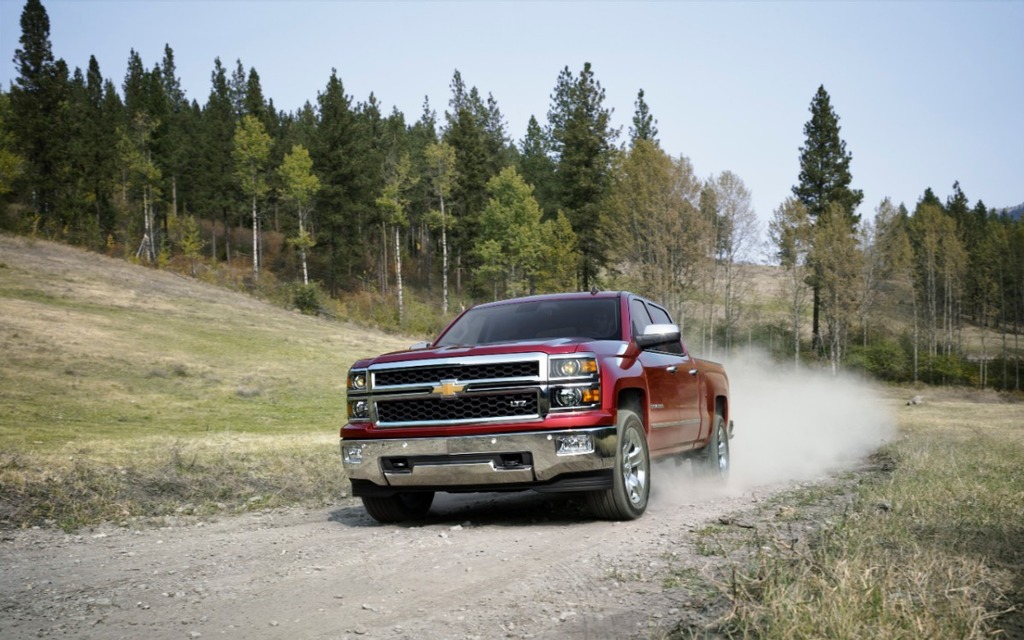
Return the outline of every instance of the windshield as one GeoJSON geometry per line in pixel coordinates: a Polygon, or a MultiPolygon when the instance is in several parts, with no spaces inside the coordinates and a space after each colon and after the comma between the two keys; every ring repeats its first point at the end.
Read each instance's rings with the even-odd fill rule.
{"type": "Polygon", "coordinates": [[[598,340],[619,340],[621,335],[618,302],[618,298],[581,298],[576,299],[529,301],[472,309],[463,315],[437,342],[434,346],[469,346],[519,340],[545,340],[559,338],[584,338],[598,340]]]}

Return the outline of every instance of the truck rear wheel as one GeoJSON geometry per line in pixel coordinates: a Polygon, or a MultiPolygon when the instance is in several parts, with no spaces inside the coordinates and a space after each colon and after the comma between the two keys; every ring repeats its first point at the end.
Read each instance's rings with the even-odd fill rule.
{"type": "Polygon", "coordinates": [[[588,494],[588,504],[597,517],[613,520],[632,520],[640,517],[646,510],[650,492],[650,459],[646,437],[641,420],[635,412],[628,410],[618,410],[618,443],[613,474],[613,485],[611,489],[588,494]]]}
{"type": "Polygon", "coordinates": [[[710,478],[719,478],[724,480],[728,477],[730,465],[729,437],[726,431],[724,418],[720,415],[715,414],[710,441],[704,451],[704,455],[699,460],[699,472],[704,476],[710,478]]]}
{"type": "Polygon", "coordinates": [[[420,519],[428,513],[435,495],[433,492],[408,492],[386,497],[375,497],[365,496],[361,498],[365,509],[372,518],[382,523],[394,523],[420,519]]]}

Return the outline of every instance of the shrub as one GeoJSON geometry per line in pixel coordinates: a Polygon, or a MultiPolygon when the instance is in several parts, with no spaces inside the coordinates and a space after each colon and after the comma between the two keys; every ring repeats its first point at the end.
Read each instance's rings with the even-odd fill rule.
{"type": "Polygon", "coordinates": [[[324,294],[319,284],[314,282],[314,283],[296,285],[293,292],[293,303],[296,308],[304,314],[309,315],[319,315],[323,306],[324,294]]]}
{"type": "Polygon", "coordinates": [[[897,344],[888,340],[870,345],[865,352],[865,367],[868,372],[881,380],[897,382],[909,380],[911,372],[910,362],[906,352],[897,344]]]}

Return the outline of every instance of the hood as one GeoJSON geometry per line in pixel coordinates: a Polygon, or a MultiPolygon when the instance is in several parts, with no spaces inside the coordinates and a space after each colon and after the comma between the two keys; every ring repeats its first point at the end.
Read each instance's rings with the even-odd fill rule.
{"type": "Polygon", "coordinates": [[[483,356],[541,352],[549,355],[571,353],[581,351],[602,352],[614,352],[621,343],[614,341],[596,341],[585,338],[558,338],[549,340],[540,340],[520,341],[471,346],[450,346],[399,351],[357,361],[353,364],[353,368],[364,368],[377,364],[473,356],[483,356]]]}

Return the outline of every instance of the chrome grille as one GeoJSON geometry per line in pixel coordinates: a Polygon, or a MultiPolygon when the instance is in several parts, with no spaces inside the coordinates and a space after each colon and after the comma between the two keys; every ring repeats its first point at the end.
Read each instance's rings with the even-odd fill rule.
{"type": "Polygon", "coordinates": [[[435,384],[442,380],[470,381],[475,380],[494,380],[512,378],[539,377],[539,363],[535,360],[530,361],[503,362],[480,364],[458,364],[376,371],[374,375],[374,386],[379,387],[416,384],[435,384]]]}
{"type": "Polygon", "coordinates": [[[436,398],[403,399],[399,398],[379,400],[376,404],[378,419],[381,424],[417,422],[451,422],[455,421],[518,417],[533,417],[538,415],[538,395],[536,391],[511,393],[465,396],[450,399],[436,398]]]}

